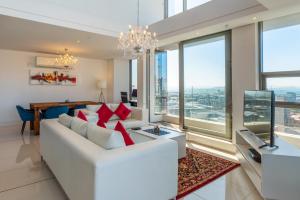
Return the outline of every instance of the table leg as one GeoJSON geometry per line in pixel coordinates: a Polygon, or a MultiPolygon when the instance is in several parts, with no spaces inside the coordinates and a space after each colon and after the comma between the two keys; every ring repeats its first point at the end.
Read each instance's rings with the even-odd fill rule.
{"type": "Polygon", "coordinates": [[[35,135],[39,135],[40,124],[39,109],[34,109],[34,131],[35,135]]]}

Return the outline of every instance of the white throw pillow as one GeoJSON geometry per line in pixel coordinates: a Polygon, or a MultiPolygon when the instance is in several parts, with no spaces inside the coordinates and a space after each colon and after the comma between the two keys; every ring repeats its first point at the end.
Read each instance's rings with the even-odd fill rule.
{"type": "Polygon", "coordinates": [[[101,106],[102,105],[87,105],[86,108],[88,111],[97,112],[101,106]]]}
{"type": "Polygon", "coordinates": [[[87,137],[87,128],[88,124],[87,122],[76,117],[74,117],[71,123],[71,129],[75,132],[79,134],[84,137],[87,137]]]}
{"type": "Polygon", "coordinates": [[[66,127],[69,128],[71,127],[71,124],[73,117],[70,116],[66,114],[61,114],[59,117],[58,122],[59,120],[59,124],[60,123],[66,127]]]}
{"type": "Polygon", "coordinates": [[[126,146],[122,135],[120,132],[103,128],[98,126],[94,124],[89,124],[88,127],[87,134],[87,138],[92,142],[98,145],[107,150],[112,149],[118,148],[126,146]]]}

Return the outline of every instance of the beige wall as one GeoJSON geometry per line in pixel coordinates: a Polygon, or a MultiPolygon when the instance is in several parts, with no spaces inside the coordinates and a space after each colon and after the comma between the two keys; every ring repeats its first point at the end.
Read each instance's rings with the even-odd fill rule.
{"type": "MultiPolygon", "coordinates": [[[[79,63],[75,66],[74,71],[78,76],[78,82],[77,86],[52,86],[30,85],[29,82],[29,70],[35,68],[35,56],[50,56],[48,55],[35,53],[16,51],[4,50],[0,50],[0,90],[1,94],[0,103],[0,124],[11,124],[19,121],[19,117],[17,114],[15,106],[18,104],[28,108],[30,102],[62,101],[69,99],[70,101],[83,100],[90,100],[94,101],[98,100],[99,91],[96,86],[97,79],[106,79],[107,75],[107,61],[103,60],[98,60],[79,58],[79,63]]],[[[106,97],[106,89],[104,93],[106,97]]]]}

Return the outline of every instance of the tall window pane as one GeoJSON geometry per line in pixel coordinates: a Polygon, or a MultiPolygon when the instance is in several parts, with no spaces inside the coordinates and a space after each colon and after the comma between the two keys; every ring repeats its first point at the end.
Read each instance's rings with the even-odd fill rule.
{"type": "Polygon", "coordinates": [[[131,74],[132,72],[131,77],[132,77],[131,81],[131,85],[132,89],[137,89],[137,75],[138,77],[137,72],[137,61],[135,58],[133,61],[132,59],[132,63],[131,74]]]}
{"type": "Polygon", "coordinates": [[[268,21],[264,22],[263,29],[263,71],[266,72],[284,71],[299,70],[300,68],[300,61],[299,57],[300,47],[300,15],[295,15],[295,16],[280,18],[280,19],[268,21]]]}
{"type": "Polygon", "coordinates": [[[212,0],[187,0],[187,9],[190,9],[200,5],[202,5],[212,0]]]}
{"type": "Polygon", "coordinates": [[[179,76],[178,72],[179,68],[178,57],[178,49],[173,50],[169,50],[160,52],[156,52],[155,59],[155,114],[165,114],[179,116],[179,76]]]}
{"type": "Polygon", "coordinates": [[[167,99],[168,95],[167,86],[167,54],[164,50],[163,52],[157,52],[155,56],[155,108],[154,110],[155,114],[165,114],[167,109],[167,99]]]}
{"type": "Polygon", "coordinates": [[[277,104],[275,112],[275,124],[276,122],[275,130],[280,132],[291,133],[300,135],[300,61],[299,57],[300,47],[300,15],[296,14],[263,22],[262,43],[263,50],[262,54],[263,62],[262,70],[263,84],[264,82],[263,89],[274,90],[276,98],[277,104]]]}
{"type": "Polygon", "coordinates": [[[171,50],[167,51],[167,72],[168,70],[167,79],[167,89],[168,93],[167,110],[167,114],[172,115],[179,116],[179,70],[179,66],[178,49],[174,50],[171,50]]]}
{"type": "Polygon", "coordinates": [[[131,60],[130,73],[131,73],[130,75],[131,79],[129,80],[131,80],[130,85],[130,93],[129,95],[133,101],[134,100],[137,99],[137,80],[138,76],[137,71],[137,60],[135,59],[133,60],[131,60]]]}
{"type": "Polygon", "coordinates": [[[226,134],[226,130],[225,126],[226,122],[226,79],[225,66],[226,68],[225,36],[220,36],[212,38],[200,40],[195,42],[188,43],[183,46],[184,50],[184,111],[185,125],[208,130],[221,134],[226,134]]]}
{"type": "Polygon", "coordinates": [[[170,17],[179,13],[183,12],[183,0],[168,0],[168,17],[170,17]]]}

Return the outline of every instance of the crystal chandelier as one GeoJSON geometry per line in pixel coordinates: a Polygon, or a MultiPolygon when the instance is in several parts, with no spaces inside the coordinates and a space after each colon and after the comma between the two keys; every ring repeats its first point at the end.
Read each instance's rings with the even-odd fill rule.
{"type": "Polygon", "coordinates": [[[78,61],[78,59],[73,56],[72,55],[68,53],[68,49],[66,47],[65,52],[63,55],[60,55],[55,59],[57,64],[65,66],[67,68],[68,68],[72,65],[75,65],[78,61]]]}
{"type": "Polygon", "coordinates": [[[156,47],[158,41],[156,38],[156,32],[152,33],[148,30],[148,26],[144,27],[139,25],[139,0],[138,0],[137,9],[137,26],[133,26],[129,25],[129,31],[126,33],[121,32],[119,38],[119,43],[118,48],[123,50],[124,54],[125,57],[136,58],[138,58],[145,54],[148,50],[154,50],[156,47]]]}

